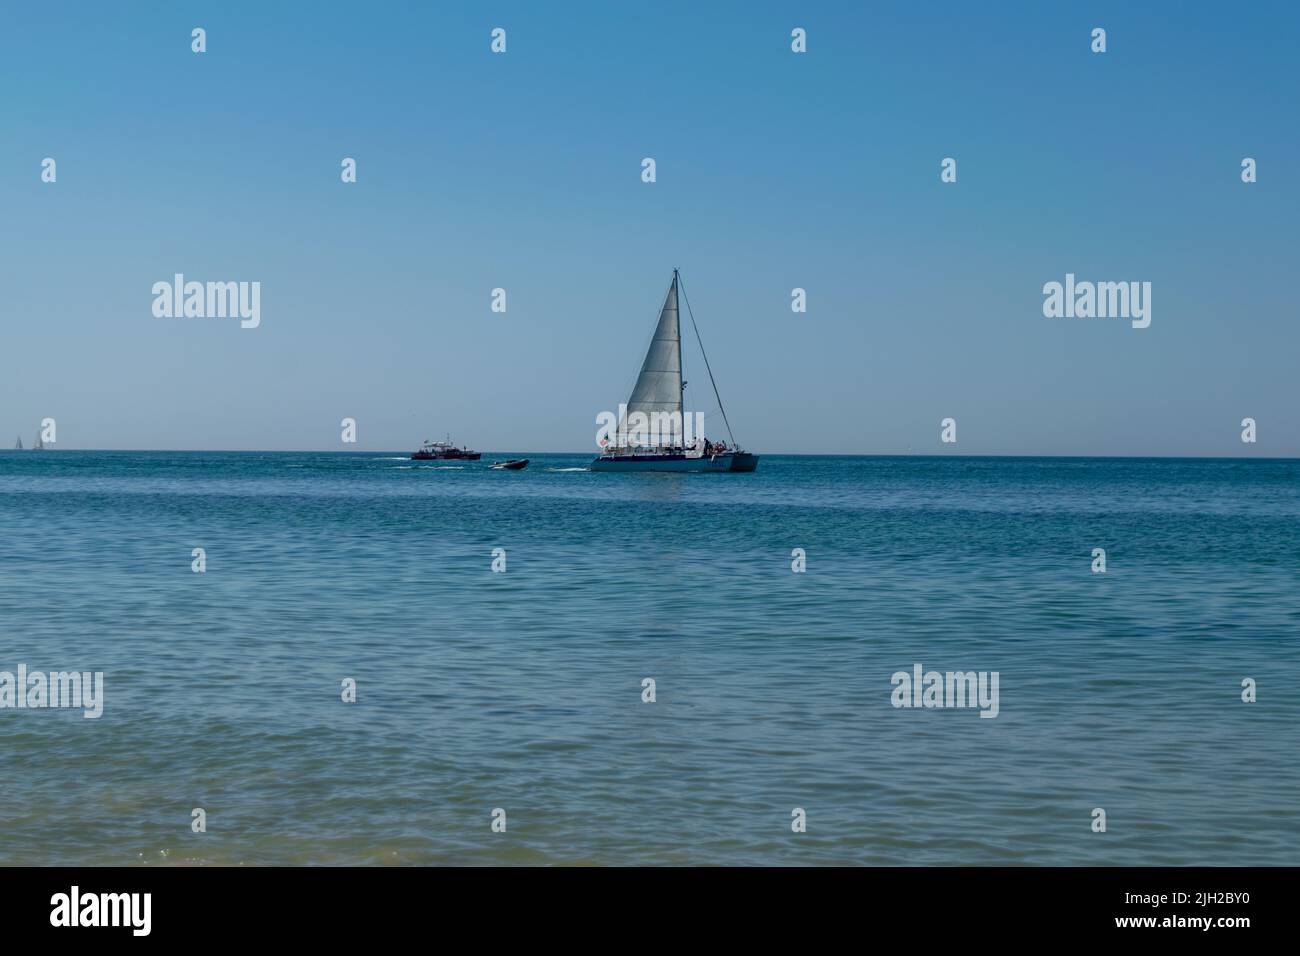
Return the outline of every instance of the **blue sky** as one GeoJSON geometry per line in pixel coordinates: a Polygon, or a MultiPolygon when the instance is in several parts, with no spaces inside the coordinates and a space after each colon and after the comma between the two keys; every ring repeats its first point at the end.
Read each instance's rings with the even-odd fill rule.
{"type": "MultiPolygon", "coordinates": [[[[445,432],[485,450],[594,450],[595,415],[627,398],[674,265],[680,267],[737,437],[755,452],[1300,455],[1300,334],[1296,324],[1298,77],[1292,49],[1300,24],[1295,4],[819,3],[635,4],[231,3],[16,4],[0,7],[0,442],[31,438],[41,417],[56,418],[61,448],[404,449],[445,432]],[[261,281],[262,326],[247,331],[231,320],[154,318],[150,286],[179,272],[191,279],[261,281]],[[1082,279],[1151,281],[1153,323],[1044,318],[1042,286],[1070,272],[1082,279]],[[341,446],[339,420],[358,420],[358,446],[341,446]],[[957,418],[958,445],[939,444],[940,421],[957,418]],[[1258,444],[1239,442],[1244,416],[1258,420],[1258,444]],[[358,160],[358,183],[340,183],[342,157],[358,160]],[[808,54],[789,51],[794,26],[808,30],[808,54]],[[790,289],[807,289],[808,313],[790,312],[790,289]],[[1260,181],[1243,185],[1239,162],[1255,157],[1260,181]],[[939,162],[957,158],[958,182],[940,183],[939,162]],[[190,52],[192,27],[207,29],[208,53],[190,52]],[[507,29],[508,53],[492,55],[489,32],[507,29]],[[507,289],[508,312],[489,311],[491,288],[507,289]],[[1092,27],[1107,29],[1108,52],[1089,51],[1092,27]],[[58,183],[40,182],[40,161],[57,159],[58,183]],[[658,182],[642,184],[640,161],[655,157],[658,182]]],[[[689,408],[715,407],[688,346],[689,408]]]]}

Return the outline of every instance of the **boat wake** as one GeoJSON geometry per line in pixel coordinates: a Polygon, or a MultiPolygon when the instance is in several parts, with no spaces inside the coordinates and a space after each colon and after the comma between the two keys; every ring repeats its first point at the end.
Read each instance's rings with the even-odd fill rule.
{"type": "Polygon", "coordinates": [[[585,467],[570,467],[568,468],[550,468],[544,470],[555,473],[584,472],[590,471],[585,467]]]}

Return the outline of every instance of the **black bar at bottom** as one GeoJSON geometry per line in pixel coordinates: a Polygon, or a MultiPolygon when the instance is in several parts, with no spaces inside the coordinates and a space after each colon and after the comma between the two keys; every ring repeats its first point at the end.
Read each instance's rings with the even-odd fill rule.
{"type": "Polygon", "coordinates": [[[1069,937],[1203,938],[1230,943],[1259,930],[1281,931],[1289,920],[1283,911],[1300,874],[1296,868],[1188,868],[611,869],[61,868],[0,868],[0,920],[6,941],[75,934],[81,942],[112,937],[221,942],[276,939],[333,944],[413,935],[435,942],[458,930],[484,935],[479,942],[537,941],[536,934],[561,932],[578,938],[608,930],[627,933],[626,940],[668,944],[663,932],[688,920],[697,935],[770,942],[773,935],[795,934],[814,923],[818,935],[844,931],[862,940],[900,933],[950,946],[1037,936],[1045,931],[1069,937]]]}

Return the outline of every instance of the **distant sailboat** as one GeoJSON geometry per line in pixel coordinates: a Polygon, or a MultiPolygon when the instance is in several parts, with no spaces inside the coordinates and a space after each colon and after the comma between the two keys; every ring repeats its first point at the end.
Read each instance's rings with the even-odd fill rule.
{"type": "Polygon", "coordinates": [[[756,471],[758,456],[743,451],[736,446],[700,339],[700,350],[732,444],[709,442],[700,434],[689,447],[684,444],[682,354],[678,306],[680,282],[678,271],[674,270],[672,280],[651,342],[635,385],[626,406],[626,420],[619,423],[619,434],[590,465],[590,471],[735,472],[756,471]],[[633,440],[623,445],[629,423],[638,415],[647,420],[669,416],[675,423],[679,443],[655,446],[640,445],[633,440]]]}
{"type": "Polygon", "coordinates": [[[44,446],[39,431],[35,438],[34,443],[31,450],[43,450],[44,446]]]}
{"type": "Polygon", "coordinates": [[[23,450],[24,446],[21,440],[21,436],[18,436],[16,445],[15,446],[15,450],[23,450]]]}

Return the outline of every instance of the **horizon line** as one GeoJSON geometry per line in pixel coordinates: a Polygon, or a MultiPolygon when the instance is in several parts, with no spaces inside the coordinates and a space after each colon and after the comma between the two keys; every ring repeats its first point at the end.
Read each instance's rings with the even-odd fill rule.
{"type": "MultiPolygon", "coordinates": [[[[942,459],[965,458],[1037,458],[1083,460],[1130,459],[1139,460],[1211,460],[1238,461],[1300,461],[1300,455],[1276,455],[1132,454],[1100,454],[1094,455],[1011,453],[933,453],[897,452],[828,453],[823,452],[756,452],[761,457],[887,458],[929,458],[942,459]]],[[[342,455],[373,454],[397,454],[408,458],[410,453],[395,449],[356,449],[352,450],[240,448],[57,448],[48,445],[43,448],[0,448],[0,452],[25,453],[31,451],[94,453],[259,454],[319,454],[342,455]]],[[[598,457],[599,451],[512,451],[508,453],[598,457]]],[[[503,450],[478,452],[482,454],[508,454],[503,450]]]]}

